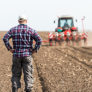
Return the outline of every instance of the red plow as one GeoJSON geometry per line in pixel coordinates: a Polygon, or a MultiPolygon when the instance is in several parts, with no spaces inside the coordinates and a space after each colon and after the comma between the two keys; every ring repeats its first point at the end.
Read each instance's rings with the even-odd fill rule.
{"type": "Polygon", "coordinates": [[[58,25],[56,29],[55,28],[55,32],[49,32],[48,35],[48,40],[44,40],[42,41],[42,45],[57,46],[57,45],[68,46],[87,46],[87,42],[88,34],[89,33],[85,32],[84,31],[83,19],[82,18],[83,32],[80,33],[78,30],[78,28],[74,26],[74,22],[73,17],[69,16],[61,16],[63,17],[59,17],[58,20],[58,25]]]}
{"type": "MultiPolygon", "coordinates": [[[[58,20],[58,26],[55,30],[55,32],[52,32],[48,33],[48,40],[47,41],[43,41],[41,42],[49,43],[50,46],[56,45],[69,46],[84,46],[85,45],[86,47],[87,43],[87,40],[88,34],[84,32],[84,27],[83,29],[83,33],[78,32],[77,26],[76,28],[74,25],[73,17],[69,16],[61,16],[63,17],[59,17],[58,20]]],[[[82,23],[83,25],[83,21],[82,19],[82,23]]]]}

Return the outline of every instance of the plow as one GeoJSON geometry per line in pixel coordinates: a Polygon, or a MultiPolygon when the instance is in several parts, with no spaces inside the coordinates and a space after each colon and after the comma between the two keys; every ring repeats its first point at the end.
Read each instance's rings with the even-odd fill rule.
{"type": "MultiPolygon", "coordinates": [[[[75,28],[74,21],[73,17],[69,16],[61,16],[63,17],[58,17],[58,23],[57,27],[54,32],[49,32],[48,35],[48,40],[42,40],[42,45],[45,45],[45,43],[49,45],[50,46],[59,46],[57,45],[66,46],[87,46],[87,43],[88,33],[84,31],[83,18],[82,20],[83,32],[79,32],[78,28],[76,26],[75,28]]],[[[77,20],[76,21],[77,23],[77,20]]]]}

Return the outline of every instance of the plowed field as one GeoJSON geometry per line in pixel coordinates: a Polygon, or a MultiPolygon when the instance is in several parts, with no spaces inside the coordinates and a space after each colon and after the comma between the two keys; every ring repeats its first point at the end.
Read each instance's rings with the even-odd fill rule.
{"type": "MultiPolygon", "coordinates": [[[[47,45],[42,46],[38,52],[38,53],[33,55],[34,61],[34,79],[35,77],[33,92],[92,92],[92,48],[91,39],[90,41],[91,37],[92,39],[91,34],[88,40],[88,44],[91,46],[85,47],[76,47],[68,46],[70,47],[54,46],[49,47],[47,43],[45,44],[47,45]]],[[[11,72],[12,58],[12,54],[9,52],[7,50],[4,45],[2,41],[2,38],[5,33],[6,32],[1,32],[0,35],[0,92],[11,92],[11,72]]],[[[48,33],[46,32],[41,32],[39,33],[44,41],[45,40],[46,40],[48,36],[48,33]]],[[[22,88],[18,91],[20,92],[24,92],[24,86],[23,77],[22,75],[21,84],[22,82],[22,88]]]]}

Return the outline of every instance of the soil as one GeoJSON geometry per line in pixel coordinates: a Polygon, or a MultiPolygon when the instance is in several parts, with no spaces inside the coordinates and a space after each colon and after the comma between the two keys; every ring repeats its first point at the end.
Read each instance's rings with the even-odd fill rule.
{"type": "MultiPolygon", "coordinates": [[[[34,87],[32,92],[92,92],[92,48],[91,35],[92,33],[88,33],[89,35],[88,42],[88,46],[86,47],[82,47],[64,46],[48,46],[48,43],[42,43],[44,44],[37,53],[33,55],[34,63],[34,79],[35,79],[34,83],[34,87]]],[[[8,52],[3,43],[2,39],[4,35],[7,32],[0,32],[0,92],[11,92],[11,74],[12,58],[12,54],[9,52],[8,52]]],[[[39,32],[39,33],[43,40],[47,40],[48,36],[48,32],[39,32]]],[[[24,92],[24,87],[23,74],[21,80],[22,85],[21,90],[20,88],[18,92],[24,92]]]]}

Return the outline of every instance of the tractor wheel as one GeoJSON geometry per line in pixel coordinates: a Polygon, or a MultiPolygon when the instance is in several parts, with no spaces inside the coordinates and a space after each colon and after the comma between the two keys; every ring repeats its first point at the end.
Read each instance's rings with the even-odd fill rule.
{"type": "Polygon", "coordinates": [[[61,45],[64,46],[64,40],[65,39],[61,38],[61,45]]]}
{"type": "Polygon", "coordinates": [[[66,40],[66,45],[69,46],[70,46],[70,41],[68,37],[66,40]]]}
{"type": "Polygon", "coordinates": [[[61,40],[58,41],[59,45],[61,45],[61,40]]]}
{"type": "Polygon", "coordinates": [[[72,41],[74,48],[76,46],[76,42],[74,41],[72,41]]]}
{"type": "Polygon", "coordinates": [[[74,37],[72,39],[72,45],[75,46],[76,45],[76,41],[74,37]]]}
{"type": "Polygon", "coordinates": [[[58,38],[56,36],[55,41],[55,46],[58,46],[59,42],[58,38]]]}
{"type": "Polygon", "coordinates": [[[49,46],[52,46],[52,39],[49,39],[49,46]]]}
{"type": "Polygon", "coordinates": [[[80,46],[82,46],[82,41],[80,39],[78,42],[78,46],[82,47],[80,46]]]}
{"type": "Polygon", "coordinates": [[[77,46],[81,47],[82,45],[82,40],[79,36],[77,40],[76,39],[77,46]]]}
{"type": "Polygon", "coordinates": [[[87,46],[87,38],[84,38],[84,46],[87,46]]]}

